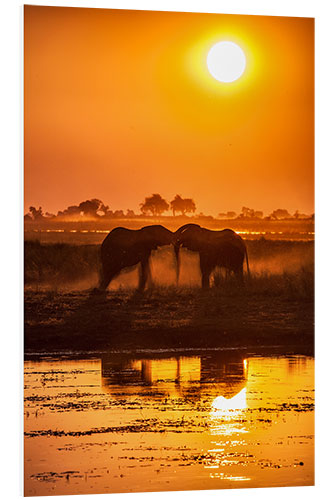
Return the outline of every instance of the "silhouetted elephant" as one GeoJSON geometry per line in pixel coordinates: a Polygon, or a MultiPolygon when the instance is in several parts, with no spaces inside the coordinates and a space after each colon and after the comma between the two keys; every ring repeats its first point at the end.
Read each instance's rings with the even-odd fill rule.
{"type": "Polygon", "coordinates": [[[101,246],[101,261],[102,265],[99,288],[101,290],[105,290],[113,279],[124,269],[140,264],[139,290],[144,290],[149,274],[149,259],[152,251],[162,246],[172,244],[174,240],[174,236],[172,232],[160,225],[153,225],[144,227],[138,230],[132,230],[120,227],[113,229],[104,240],[101,246]]]}
{"type": "Polygon", "coordinates": [[[180,229],[176,232],[175,249],[177,260],[177,268],[179,257],[179,249],[181,246],[195,252],[199,252],[200,264],[200,268],[202,276],[202,288],[209,288],[209,277],[214,268],[218,266],[223,267],[243,280],[243,268],[244,258],[246,258],[248,275],[249,271],[248,256],[246,246],[242,238],[230,229],[225,229],[221,231],[213,231],[206,229],[194,224],[189,224],[180,229]]]}
{"type": "Polygon", "coordinates": [[[174,234],[174,249],[176,261],[176,272],[177,286],[179,281],[180,261],[179,256],[180,248],[182,244],[179,238],[180,234],[185,230],[189,229],[190,228],[199,228],[201,227],[197,224],[189,223],[180,227],[174,234]]]}

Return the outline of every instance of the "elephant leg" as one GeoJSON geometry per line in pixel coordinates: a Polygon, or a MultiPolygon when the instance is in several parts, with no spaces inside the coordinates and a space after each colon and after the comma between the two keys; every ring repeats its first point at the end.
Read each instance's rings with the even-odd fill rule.
{"type": "Polygon", "coordinates": [[[202,272],[202,288],[205,289],[209,289],[209,283],[210,273],[208,272],[202,272]]]}
{"type": "Polygon", "coordinates": [[[202,278],[202,288],[205,289],[209,288],[210,284],[209,281],[210,275],[213,270],[215,267],[215,265],[212,265],[211,260],[207,255],[200,254],[200,267],[202,278]]]}
{"type": "Polygon", "coordinates": [[[202,288],[205,289],[209,288],[209,280],[212,269],[213,270],[211,265],[209,263],[208,258],[204,255],[200,254],[200,267],[202,278],[202,288]]]}
{"type": "Polygon", "coordinates": [[[153,281],[152,277],[151,268],[149,264],[148,266],[147,283],[148,288],[154,287],[153,286],[153,281]]]}
{"type": "Polygon", "coordinates": [[[98,289],[101,291],[105,291],[108,286],[110,282],[111,281],[104,276],[103,275],[100,279],[98,289]]]}
{"type": "Polygon", "coordinates": [[[99,284],[99,290],[104,291],[106,290],[113,278],[114,279],[120,272],[120,270],[116,269],[112,269],[114,270],[107,270],[109,271],[102,270],[102,271],[99,284]]]}
{"type": "Polygon", "coordinates": [[[239,268],[234,271],[235,276],[242,285],[244,282],[243,266],[239,268]]]}
{"type": "Polygon", "coordinates": [[[139,277],[139,284],[138,288],[139,292],[144,290],[150,273],[149,266],[149,256],[141,260],[140,272],[139,277]]]}
{"type": "Polygon", "coordinates": [[[200,266],[201,270],[202,280],[201,278],[202,288],[204,289],[208,289],[210,286],[210,282],[209,282],[211,271],[211,269],[204,266],[200,266]]]}
{"type": "Polygon", "coordinates": [[[175,261],[176,269],[176,281],[177,287],[179,283],[180,265],[180,247],[179,245],[175,245],[174,248],[175,261]]]}

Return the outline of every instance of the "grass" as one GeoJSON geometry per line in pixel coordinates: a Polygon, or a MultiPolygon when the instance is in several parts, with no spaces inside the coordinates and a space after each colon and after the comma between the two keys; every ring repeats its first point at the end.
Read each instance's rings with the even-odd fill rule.
{"type": "MultiPolygon", "coordinates": [[[[295,288],[303,293],[312,286],[313,278],[314,244],[310,241],[274,241],[261,238],[257,240],[246,241],[248,250],[250,267],[252,276],[252,289],[263,290],[271,289],[272,294],[276,290],[290,291],[295,288]]],[[[99,255],[100,245],[42,244],[38,241],[26,241],[24,247],[24,275],[25,285],[45,285],[58,286],[62,284],[74,284],[78,281],[95,277],[96,281],[100,266],[99,255]]],[[[154,264],[158,272],[171,274],[172,270],[163,267],[171,254],[171,250],[167,248],[158,252],[154,258],[154,264]]],[[[227,283],[220,274],[216,274],[213,281],[216,286],[222,286],[231,292],[235,289],[235,285],[227,283]]],[[[189,259],[187,274],[192,274],[193,265],[189,259]]]]}
{"type": "MultiPolygon", "coordinates": [[[[214,272],[210,290],[200,290],[200,280],[184,280],[181,286],[174,286],[174,270],[166,271],[166,262],[171,266],[171,250],[158,252],[153,259],[153,273],[156,279],[164,272],[169,277],[169,281],[155,279],[155,285],[141,293],[136,292],[137,277],[126,282],[126,276],[119,278],[118,287],[103,294],[91,293],[97,282],[99,262],[97,245],[83,245],[79,246],[63,244],[43,245],[37,242],[26,242],[25,250],[25,350],[31,352],[67,350],[91,351],[108,349],[238,347],[283,345],[281,346],[313,346],[314,290],[313,242],[289,242],[260,240],[247,242],[251,272],[251,278],[245,274],[244,285],[233,278],[228,279],[220,272],[214,272]],[[78,288],[77,284],[86,278],[85,287],[78,288]]],[[[196,259],[181,259],[185,277],[198,273],[196,259]]]]}
{"type": "Polygon", "coordinates": [[[245,276],[244,284],[238,283],[235,279],[231,278],[227,279],[221,273],[217,272],[213,275],[212,281],[217,294],[228,296],[263,295],[272,297],[277,296],[281,296],[292,299],[308,299],[310,300],[314,298],[314,271],[313,266],[307,265],[300,268],[294,272],[272,273],[265,271],[252,274],[250,277],[245,276]]]}
{"type": "Polygon", "coordinates": [[[99,268],[99,246],[95,245],[78,245],[60,244],[42,244],[38,241],[25,241],[24,248],[24,280],[26,285],[37,284],[41,285],[47,283],[58,285],[65,283],[71,283],[88,278],[93,273],[97,273],[99,268]]]}

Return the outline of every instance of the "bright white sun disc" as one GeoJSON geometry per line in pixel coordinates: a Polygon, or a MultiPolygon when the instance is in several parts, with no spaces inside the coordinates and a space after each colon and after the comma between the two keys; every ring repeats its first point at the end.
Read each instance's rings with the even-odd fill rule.
{"type": "Polygon", "coordinates": [[[244,72],[246,65],[246,60],[244,52],[238,45],[233,42],[227,41],[223,41],[214,45],[209,51],[207,58],[207,62],[208,70],[215,79],[221,82],[228,83],[237,80],[244,72]]]}

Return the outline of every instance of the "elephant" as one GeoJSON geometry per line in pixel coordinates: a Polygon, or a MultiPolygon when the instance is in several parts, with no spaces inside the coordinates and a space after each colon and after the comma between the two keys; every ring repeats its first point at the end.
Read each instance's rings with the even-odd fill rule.
{"type": "Polygon", "coordinates": [[[250,275],[247,249],[244,240],[236,233],[230,229],[225,229],[221,231],[214,231],[207,229],[195,224],[190,224],[176,231],[176,239],[174,244],[177,261],[177,269],[179,266],[179,250],[181,246],[195,252],[199,253],[201,276],[202,274],[202,288],[209,288],[209,280],[211,272],[218,266],[223,267],[229,272],[233,272],[243,283],[243,270],[244,258],[246,258],[248,275],[250,275]]]}
{"type": "Polygon", "coordinates": [[[106,237],[102,243],[101,248],[101,271],[99,287],[99,291],[104,291],[115,277],[117,277],[122,270],[140,264],[139,284],[138,289],[142,292],[146,285],[149,274],[149,259],[152,251],[160,247],[174,243],[174,233],[167,229],[161,225],[152,225],[146,226],[138,230],[132,230],[122,227],[118,227],[112,230],[106,237]]]}
{"type": "Polygon", "coordinates": [[[176,278],[177,284],[178,286],[179,278],[180,264],[180,260],[179,256],[180,248],[182,244],[180,240],[180,236],[185,230],[190,229],[199,228],[201,227],[197,224],[192,223],[188,223],[178,228],[178,230],[174,232],[174,243],[173,241],[176,261],[176,278]]]}

